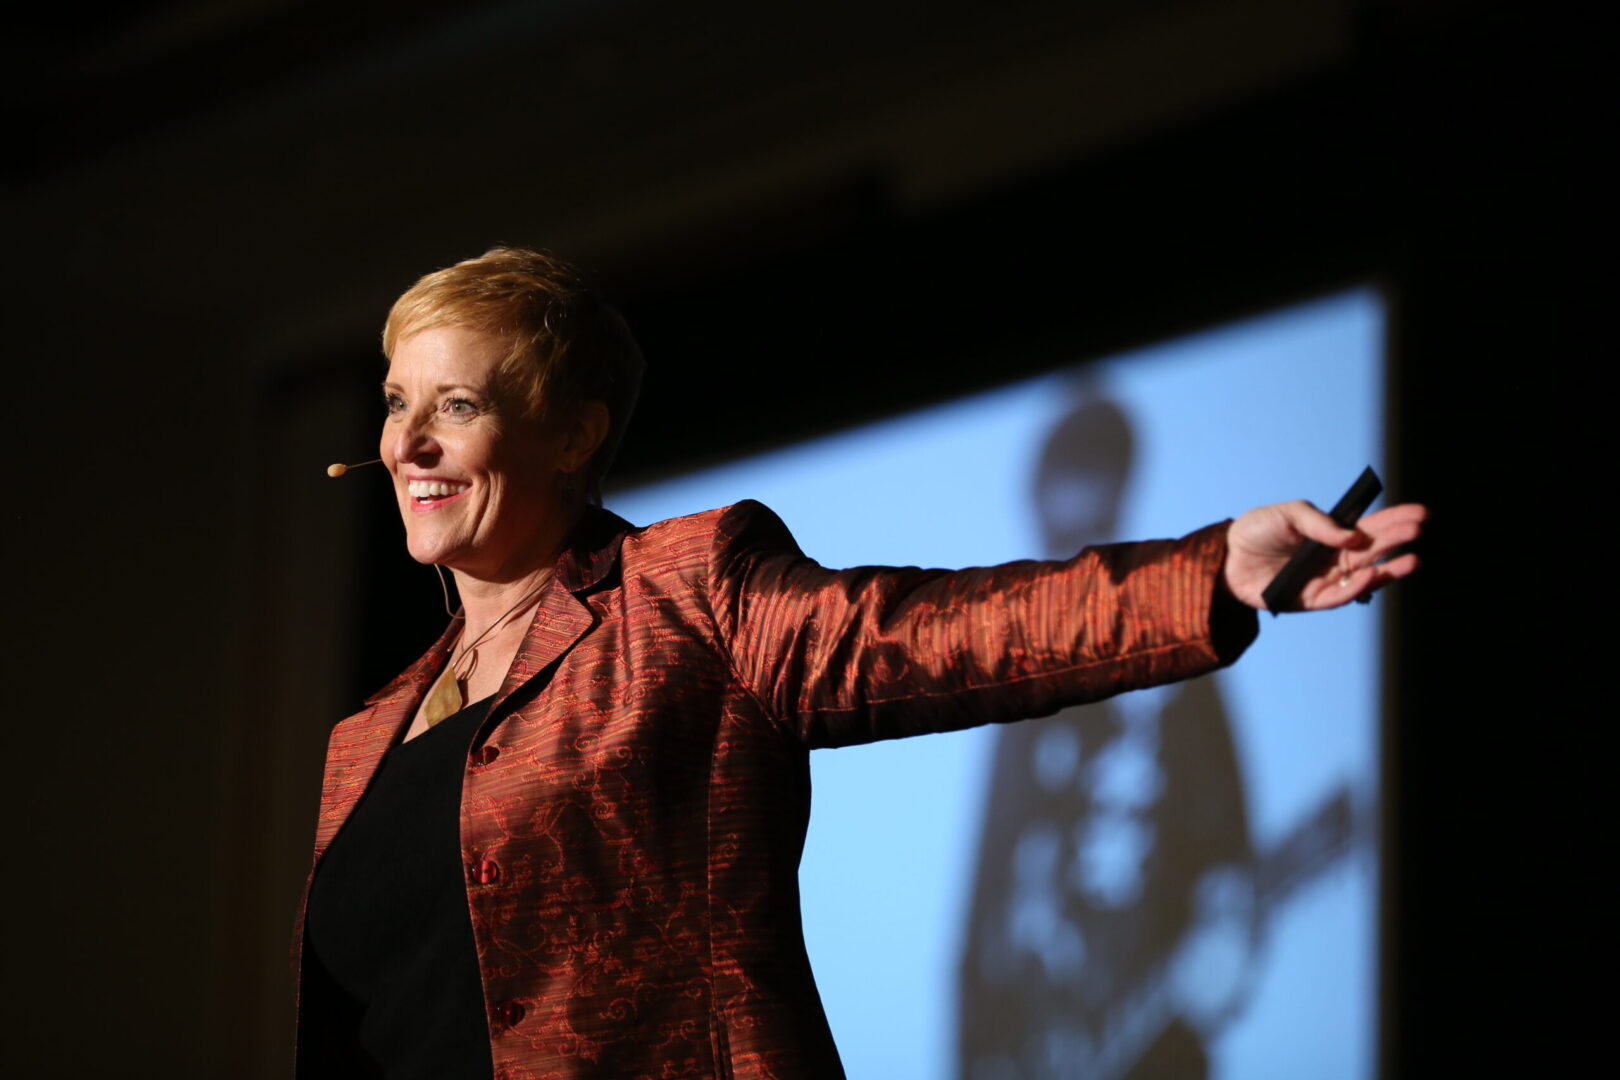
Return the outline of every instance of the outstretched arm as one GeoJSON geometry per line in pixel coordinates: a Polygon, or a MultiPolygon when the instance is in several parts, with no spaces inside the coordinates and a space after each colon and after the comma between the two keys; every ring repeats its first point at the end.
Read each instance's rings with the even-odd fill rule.
{"type": "Polygon", "coordinates": [[[1180,539],[1094,547],[1061,561],[1024,561],[957,571],[880,566],[831,571],[804,557],[779,519],[757,503],[743,502],[727,510],[716,525],[704,593],[735,675],[767,713],[808,746],[838,746],[1044,715],[1061,707],[1205,673],[1235,659],[1257,633],[1254,613],[1220,594],[1217,582],[1225,560],[1225,522],[1180,539]]]}
{"type": "Polygon", "coordinates": [[[1353,529],[1340,528],[1330,517],[1306,501],[1298,500],[1251,509],[1233,522],[1227,535],[1227,552],[1222,579],[1231,595],[1257,610],[1267,610],[1260,594],[1304,540],[1315,540],[1334,550],[1332,560],[1300,590],[1298,610],[1324,610],[1338,607],[1411,573],[1419,565],[1415,554],[1398,554],[1398,549],[1418,539],[1428,512],[1424,506],[1402,503],[1361,517],[1353,529]]]}

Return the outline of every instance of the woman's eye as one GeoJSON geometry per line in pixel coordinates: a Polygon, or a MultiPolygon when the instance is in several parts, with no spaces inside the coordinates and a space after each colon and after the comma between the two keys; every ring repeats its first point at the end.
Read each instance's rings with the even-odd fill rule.
{"type": "Polygon", "coordinates": [[[386,412],[390,414],[397,413],[403,411],[405,407],[404,399],[400,396],[396,394],[385,394],[384,400],[386,412]]]}
{"type": "Polygon", "coordinates": [[[454,416],[466,418],[476,415],[478,410],[476,404],[468,399],[462,398],[453,398],[446,401],[444,407],[445,411],[454,416]]]}

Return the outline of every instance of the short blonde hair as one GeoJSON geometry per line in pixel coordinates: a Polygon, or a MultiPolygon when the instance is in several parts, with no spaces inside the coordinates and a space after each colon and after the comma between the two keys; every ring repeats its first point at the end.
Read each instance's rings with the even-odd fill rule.
{"type": "Polygon", "coordinates": [[[521,248],[499,247],[422,277],[395,302],[382,329],[382,351],[391,360],[398,341],[412,334],[438,326],[458,326],[506,339],[509,348],[499,367],[502,390],[523,403],[525,415],[542,423],[571,415],[592,400],[607,407],[611,423],[606,436],[585,469],[585,493],[600,504],[600,483],[621,442],[638,397],[645,361],[624,319],[587,287],[577,268],[547,253],[521,248]]]}

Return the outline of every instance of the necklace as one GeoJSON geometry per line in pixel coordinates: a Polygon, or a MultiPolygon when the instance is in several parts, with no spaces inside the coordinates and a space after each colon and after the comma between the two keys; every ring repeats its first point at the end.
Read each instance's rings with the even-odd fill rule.
{"type": "Polygon", "coordinates": [[[507,622],[515,613],[532,605],[552,578],[552,572],[548,569],[516,604],[495,620],[475,639],[460,650],[460,656],[453,654],[441,675],[429,692],[423,706],[423,714],[426,724],[430,727],[461,710],[465,704],[459,683],[470,677],[477,664],[477,647],[492,633],[507,622]],[[460,665],[467,660],[465,671],[460,670],[460,665]]]}

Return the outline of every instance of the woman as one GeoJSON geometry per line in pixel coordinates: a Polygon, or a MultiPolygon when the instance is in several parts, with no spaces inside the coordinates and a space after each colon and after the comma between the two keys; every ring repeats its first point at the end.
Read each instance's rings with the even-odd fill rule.
{"type": "Polygon", "coordinates": [[[829,572],[801,555],[781,521],[754,502],[636,529],[590,504],[634,403],[641,359],[623,323],[582,289],[570,268],[535,251],[497,250],[423,278],[396,303],[384,330],[386,415],[379,455],[392,476],[412,556],[453,572],[464,608],[426,655],[332,732],[301,946],[300,1075],[833,1078],[842,1074],[811,975],[799,923],[797,868],[809,811],[808,750],[1052,713],[1057,708],[1206,672],[1236,658],[1254,637],[1261,590],[1305,535],[1339,549],[1336,564],[1303,590],[1303,607],[1335,607],[1413,570],[1413,556],[1385,557],[1419,533],[1421,507],[1390,507],[1346,531],[1301,502],[1262,508],[1181,539],[1087,550],[1067,560],[953,572],[873,568],[829,572]]]}

